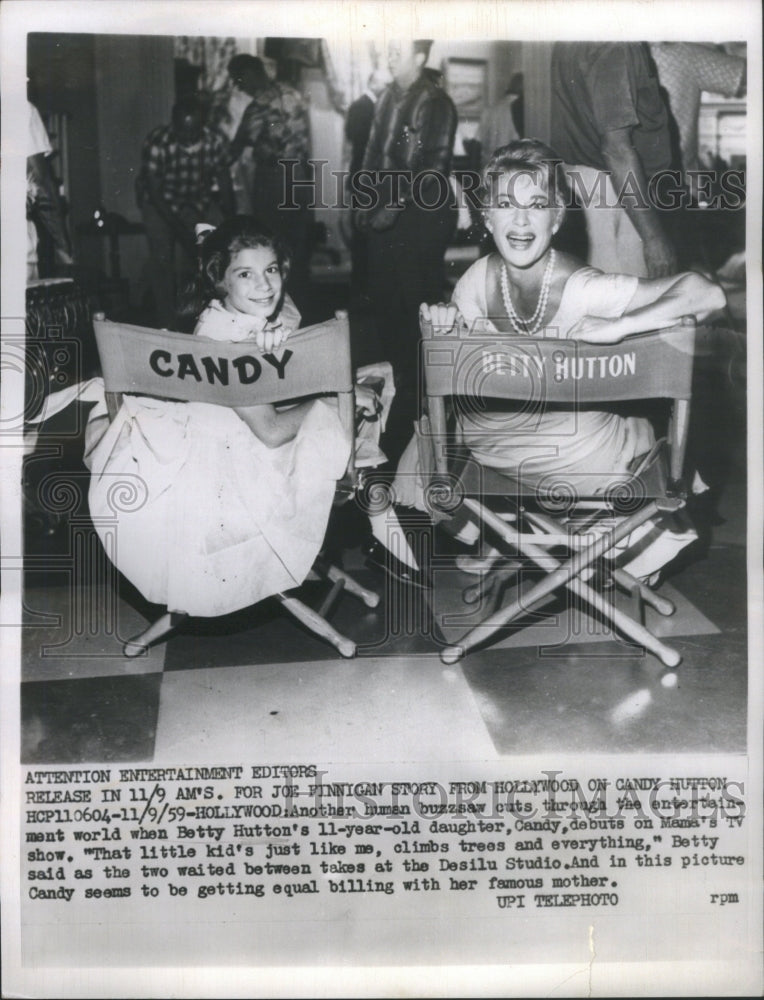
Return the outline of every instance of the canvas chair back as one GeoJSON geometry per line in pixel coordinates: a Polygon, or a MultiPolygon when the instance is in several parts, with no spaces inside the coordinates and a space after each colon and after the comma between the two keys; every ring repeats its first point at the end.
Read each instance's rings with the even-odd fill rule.
{"type": "MultiPolygon", "coordinates": [[[[424,376],[434,434],[445,434],[444,396],[466,396],[475,402],[488,397],[518,401],[540,412],[549,405],[564,405],[584,410],[605,403],[662,398],[673,401],[669,435],[671,478],[679,481],[684,461],[692,383],[695,337],[695,320],[689,318],[667,329],[640,334],[611,345],[590,344],[580,341],[548,338],[510,337],[484,331],[476,325],[472,330],[460,329],[446,335],[434,334],[430,323],[422,322],[424,376]]],[[[436,445],[436,462],[439,472],[445,472],[443,449],[436,445]]]]}

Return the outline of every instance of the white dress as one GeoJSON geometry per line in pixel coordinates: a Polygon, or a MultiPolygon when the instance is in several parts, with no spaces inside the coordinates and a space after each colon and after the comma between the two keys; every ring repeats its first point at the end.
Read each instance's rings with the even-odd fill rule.
{"type": "MultiPolygon", "coordinates": [[[[653,434],[647,420],[627,417],[603,410],[581,410],[551,409],[541,414],[524,410],[516,412],[496,411],[462,416],[460,423],[464,442],[479,462],[514,477],[521,472],[524,483],[532,483],[550,477],[570,480],[579,493],[595,493],[607,488],[615,473],[625,473],[634,458],[649,451],[653,434]]],[[[625,275],[605,274],[587,266],[573,273],[567,280],[556,314],[537,336],[566,338],[574,324],[584,315],[618,318],[624,313],[636,290],[637,278],[625,275]]],[[[455,287],[452,299],[471,328],[476,324],[487,332],[500,333],[488,317],[487,284],[488,256],[475,263],[462,277],[455,287]]]]}
{"type": "MultiPolygon", "coordinates": [[[[126,395],[117,417],[109,424],[105,411],[102,382],[93,379],[78,396],[98,400],[87,425],[85,462],[91,471],[89,498],[92,521],[115,565],[149,601],[196,616],[215,616],[232,612],[302,583],[322,546],[336,485],[346,469],[350,448],[335,408],[319,399],[313,404],[293,441],[269,450],[231,408],[209,404],[176,402],[126,395]],[[110,537],[116,534],[116,544],[112,551],[110,537]]],[[[220,340],[243,340],[252,338],[251,317],[245,324],[215,305],[203,313],[194,335],[220,340]]],[[[43,418],[57,411],[54,399],[50,399],[43,418]]],[[[297,309],[286,303],[286,318],[291,320],[297,309]]]]}

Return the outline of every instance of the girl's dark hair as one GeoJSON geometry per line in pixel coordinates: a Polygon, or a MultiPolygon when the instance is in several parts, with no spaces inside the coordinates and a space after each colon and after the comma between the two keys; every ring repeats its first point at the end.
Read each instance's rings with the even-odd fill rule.
{"type": "Polygon", "coordinates": [[[284,283],[279,301],[270,319],[275,319],[282,307],[285,294],[285,285],[291,262],[289,252],[281,238],[251,216],[237,215],[227,220],[204,236],[198,249],[199,257],[197,275],[186,291],[179,312],[185,327],[196,320],[203,309],[213,300],[222,298],[224,291],[221,285],[227,269],[236,253],[244,249],[267,248],[274,251],[284,283]]]}
{"type": "Polygon", "coordinates": [[[563,209],[570,205],[568,184],[562,168],[563,160],[553,149],[536,139],[528,138],[513,141],[495,150],[482,173],[482,181],[479,191],[481,205],[486,209],[492,205],[496,185],[500,176],[517,171],[529,173],[541,173],[544,177],[552,203],[563,209]]]}

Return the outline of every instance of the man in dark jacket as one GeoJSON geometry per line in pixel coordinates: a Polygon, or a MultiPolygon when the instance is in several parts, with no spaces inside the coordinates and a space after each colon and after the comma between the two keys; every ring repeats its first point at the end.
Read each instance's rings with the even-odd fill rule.
{"type": "MultiPolygon", "coordinates": [[[[352,184],[362,167],[373,121],[377,101],[389,81],[389,76],[377,68],[370,74],[365,91],[348,107],[345,123],[345,136],[350,148],[349,177],[352,184]]],[[[365,291],[367,280],[367,234],[354,227],[351,240],[352,274],[352,289],[357,292],[365,291]]]]}
{"type": "Polygon", "coordinates": [[[399,414],[409,420],[418,416],[416,390],[418,384],[419,338],[418,314],[420,303],[440,301],[445,291],[444,255],[456,227],[457,213],[449,178],[457,118],[454,104],[425,66],[432,42],[391,42],[387,53],[393,82],[379,98],[363,164],[364,171],[371,171],[375,190],[371,206],[358,211],[357,222],[368,234],[369,294],[373,304],[381,340],[394,367],[399,394],[396,406],[399,414]]]}

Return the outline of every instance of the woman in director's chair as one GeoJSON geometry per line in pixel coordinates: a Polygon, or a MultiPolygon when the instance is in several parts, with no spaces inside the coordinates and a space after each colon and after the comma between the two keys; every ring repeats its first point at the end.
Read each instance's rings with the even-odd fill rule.
{"type": "MultiPolygon", "coordinates": [[[[458,325],[496,335],[566,338],[605,344],[616,343],[629,334],[672,326],[691,313],[700,321],[726,305],[722,288],[699,274],[690,272],[653,280],[618,274],[606,274],[551,246],[565,216],[566,189],[558,155],[539,141],[527,138],[497,149],[483,172],[483,219],[497,250],[476,262],[456,284],[451,304],[421,304],[421,320],[431,323],[435,334],[446,334],[458,325]]],[[[460,414],[459,429],[464,444],[479,463],[532,486],[551,476],[579,483],[587,493],[604,492],[615,476],[631,471],[654,444],[652,427],[646,418],[623,416],[614,411],[549,408],[529,425],[525,412],[511,410],[506,401],[496,401],[496,409],[486,409],[482,399],[480,412],[460,414]]],[[[635,577],[650,578],[696,536],[689,527],[674,530],[648,522],[640,531],[640,554],[625,566],[635,577]]],[[[396,498],[400,503],[419,506],[412,488],[416,451],[412,444],[402,458],[396,483],[396,498]]],[[[490,548],[486,558],[461,557],[457,562],[464,571],[479,572],[489,567],[497,554],[490,548]]],[[[477,539],[477,526],[466,525],[457,537],[469,544],[477,539]]],[[[627,539],[630,548],[638,539],[627,539]]]]}

